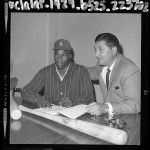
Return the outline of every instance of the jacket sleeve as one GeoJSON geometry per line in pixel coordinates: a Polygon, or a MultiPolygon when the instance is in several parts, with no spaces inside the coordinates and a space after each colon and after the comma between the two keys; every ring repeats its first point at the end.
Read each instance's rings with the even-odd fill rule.
{"type": "Polygon", "coordinates": [[[22,96],[24,100],[29,101],[33,103],[37,103],[40,99],[44,99],[43,98],[39,93],[43,88],[45,83],[45,78],[43,69],[39,71],[34,77],[27,85],[23,87],[22,96]]]}
{"type": "Polygon", "coordinates": [[[99,73],[100,67],[97,61],[97,64],[93,67],[87,67],[87,69],[89,73],[91,80],[95,80],[93,81],[99,80],[99,73]]]}
{"type": "Polygon", "coordinates": [[[81,90],[80,92],[81,94],[75,96],[74,101],[73,99],[74,105],[83,104],[88,104],[94,101],[93,88],[93,87],[90,77],[86,68],[84,68],[80,75],[80,80],[79,78],[80,84],[80,90],[81,90]]]}
{"type": "Polygon", "coordinates": [[[122,85],[123,97],[122,101],[118,102],[111,102],[111,104],[113,108],[114,112],[121,114],[132,114],[139,113],[141,110],[141,73],[137,66],[131,65],[133,66],[128,66],[124,73],[124,74],[120,81],[122,85]]]}

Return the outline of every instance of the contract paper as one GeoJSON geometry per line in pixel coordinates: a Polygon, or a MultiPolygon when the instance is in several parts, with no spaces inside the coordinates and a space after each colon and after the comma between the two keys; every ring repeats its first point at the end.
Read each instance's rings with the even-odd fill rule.
{"type": "Polygon", "coordinates": [[[46,108],[42,108],[34,109],[34,110],[46,113],[49,114],[56,115],[62,110],[67,108],[60,106],[53,105],[55,106],[53,106],[49,108],[48,107],[46,108]]]}
{"type": "Polygon", "coordinates": [[[83,104],[79,104],[81,105],[77,105],[72,107],[67,108],[58,106],[53,106],[50,108],[39,108],[34,110],[39,111],[46,113],[54,115],[61,114],[62,114],[68,117],[69,118],[75,119],[84,114],[87,112],[86,107],[88,105],[83,104]]]}

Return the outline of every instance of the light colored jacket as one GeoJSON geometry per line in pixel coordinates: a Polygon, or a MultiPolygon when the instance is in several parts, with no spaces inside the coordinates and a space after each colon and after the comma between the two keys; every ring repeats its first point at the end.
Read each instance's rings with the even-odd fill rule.
{"type": "Polygon", "coordinates": [[[103,68],[97,62],[97,65],[93,67],[89,67],[87,68],[89,72],[90,76],[92,80],[99,80],[100,86],[102,93],[102,97],[103,95],[104,102],[110,102],[113,108],[114,112],[116,112],[120,114],[130,114],[139,113],[141,110],[141,74],[140,70],[136,65],[136,64],[129,59],[119,54],[116,60],[114,67],[112,71],[110,80],[109,85],[108,92],[104,82],[101,75],[101,72],[103,68]]]}

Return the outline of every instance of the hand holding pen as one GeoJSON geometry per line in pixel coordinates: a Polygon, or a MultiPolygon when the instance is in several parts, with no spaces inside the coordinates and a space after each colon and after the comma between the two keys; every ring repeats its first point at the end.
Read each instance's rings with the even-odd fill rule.
{"type": "Polygon", "coordinates": [[[66,97],[63,97],[61,101],[59,102],[59,106],[67,107],[71,107],[73,104],[70,98],[66,97]]]}

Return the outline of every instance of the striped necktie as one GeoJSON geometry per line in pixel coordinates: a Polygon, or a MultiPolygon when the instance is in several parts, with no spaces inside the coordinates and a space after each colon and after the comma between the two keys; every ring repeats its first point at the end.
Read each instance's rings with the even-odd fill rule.
{"type": "Polygon", "coordinates": [[[106,75],[106,83],[107,89],[108,91],[109,83],[109,76],[111,71],[108,67],[106,75]]]}

